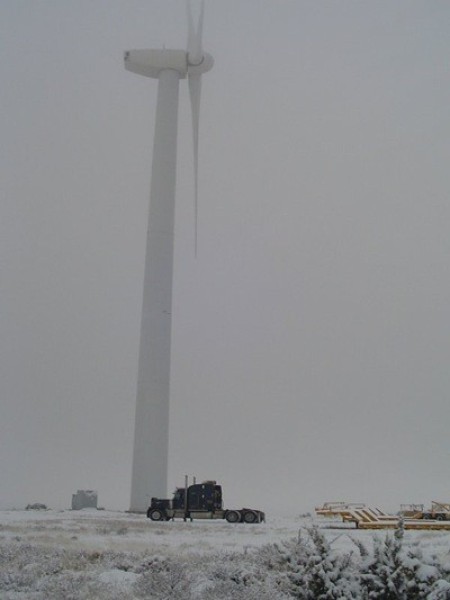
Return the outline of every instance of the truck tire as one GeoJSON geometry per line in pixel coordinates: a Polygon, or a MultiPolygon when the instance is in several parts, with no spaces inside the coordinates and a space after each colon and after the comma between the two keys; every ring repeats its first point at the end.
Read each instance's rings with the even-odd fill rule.
{"type": "Polygon", "coordinates": [[[241,518],[240,512],[235,510],[231,510],[226,513],[225,519],[226,517],[227,522],[232,523],[236,523],[240,522],[241,518]]]}
{"type": "Polygon", "coordinates": [[[154,509],[150,511],[149,512],[148,517],[153,521],[160,521],[167,520],[166,517],[162,511],[158,509],[154,509]]]}
{"type": "Polygon", "coordinates": [[[244,522],[249,524],[256,523],[259,521],[257,513],[253,511],[246,511],[243,516],[243,520],[244,522]]]}

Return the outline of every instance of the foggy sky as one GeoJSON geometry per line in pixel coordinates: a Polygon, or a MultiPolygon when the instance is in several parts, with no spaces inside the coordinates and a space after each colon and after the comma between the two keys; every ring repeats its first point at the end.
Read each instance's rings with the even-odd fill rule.
{"type": "MultiPolygon", "coordinates": [[[[215,58],[214,70],[204,76],[200,126],[199,251],[194,257],[194,236],[192,134],[186,81],[180,88],[169,487],[182,484],[185,473],[222,482],[226,504],[303,511],[330,499],[364,501],[394,510],[402,502],[449,501],[450,283],[450,109],[450,4],[444,0],[309,0],[206,0],[204,46],[215,58]]],[[[98,489],[100,504],[110,508],[129,508],[135,400],[156,82],[124,70],[122,51],[133,48],[186,46],[186,20],[183,0],[4,0],[0,5],[0,98],[1,132],[0,191],[0,508],[21,507],[32,501],[65,508],[78,488],[98,489]]]]}

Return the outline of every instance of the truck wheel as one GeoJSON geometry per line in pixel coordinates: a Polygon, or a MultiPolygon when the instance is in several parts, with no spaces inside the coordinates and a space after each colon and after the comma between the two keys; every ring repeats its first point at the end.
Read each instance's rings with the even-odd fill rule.
{"type": "Polygon", "coordinates": [[[161,510],[157,509],[154,509],[150,511],[148,517],[153,521],[161,521],[166,520],[165,516],[161,510]]]}
{"type": "Polygon", "coordinates": [[[250,524],[258,522],[258,515],[253,511],[249,511],[244,513],[243,520],[246,523],[250,524]]]}
{"type": "Polygon", "coordinates": [[[227,522],[232,523],[236,523],[240,522],[241,516],[239,512],[234,510],[229,510],[231,511],[228,511],[225,518],[226,518],[227,522]]]}

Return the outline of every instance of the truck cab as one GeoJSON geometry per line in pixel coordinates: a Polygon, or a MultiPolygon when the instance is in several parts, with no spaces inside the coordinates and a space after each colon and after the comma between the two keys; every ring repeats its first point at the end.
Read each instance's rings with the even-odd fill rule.
{"type": "Polygon", "coordinates": [[[264,512],[250,509],[230,510],[223,510],[222,487],[215,481],[206,481],[200,484],[195,483],[184,488],[176,488],[172,500],[153,498],[147,512],[147,517],[154,521],[165,521],[176,518],[191,519],[225,519],[229,522],[260,522],[264,520],[264,512]]]}

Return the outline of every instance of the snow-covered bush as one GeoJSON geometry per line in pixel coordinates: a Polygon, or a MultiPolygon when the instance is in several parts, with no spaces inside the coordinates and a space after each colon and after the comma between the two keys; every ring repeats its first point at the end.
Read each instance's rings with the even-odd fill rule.
{"type": "Polygon", "coordinates": [[[386,535],[385,539],[374,538],[374,546],[372,555],[366,556],[361,567],[361,583],[368,599],[372,599],[395,600],[403,597],[406,587],[406,580],[401,555],[403,536],[403,529],[399,528],[394,535],[386,535]]]}
{"type": "Polygon", "coordinates": [[[305,600],[325,600],[337,598],[360,598],[359,576],[351,554],[341,554],[333,551],[330,545],[317,527],[311,527],[300,533],[297,539],[290,540],[282,544],[276,544],[263,548],[259,554],[276,583],[280,592],[286,594],[290,597],[305,600]]]}
{"type": "Polygon", "coordinates": [[[5,543],[0,545],[0,599],[5,600],[25,599],[30,600],[85,600],[92,597],[98,600],[131,600],[136,596],[127,594],[123,589],[119,595],[114,589],[100,581],[98,575],[105,569],[116,563],[123,564],[124,558],[120,553],[116,556],[110,553],[67,551],[62,548],[42,548],[37,545],[18,543],[5,543]]]}
{"type": "Polygon", "coordinates": [[[383,538],[374,536],[372,548],[368,548],[359,541],[353,540],[359,553],[346,553],[335,552],[317,526],[300,531],[298,538],[279,544],[268,545],[258,551],[257,558],[265,567],[269,580],[277,585],[279,592],[293,598],[304,600],[328,600],[340,598],[370,600],[450,600],[450,569],[439,562],[436,556],[425,554],[418,543],[405,548],[403,526],[393,534],[389,533],[383,538]]]}
{"type": "Polygon", "coordinates": [[[436,600],[450,598],[450,586],[447,580],[448,574],[434,555],[425,555],[417,543],[408,548],[404,548],[404,530],[402,522],[393,534],[387,534],[384,539],[375,537],[373,543],[373,550],[371,555],[361,544],[357,545],[362,551],[361,578],[361,584],[364,595],[368,600],[418,600],[434,598],[436,600]]]}
{"type": "Polygon", "coordinates": [[[167,559],[160,560],[155,559],[148,562],[144,570],[139,569],[143,573],[133,588],[137,598],[150,598],[153,600],[191,600],[192,596],[192,575],[186,563],[181,560],[175,561],[167,559]]]}
{"type": "Polygon", "coordinates": [[[83,551],[56,546],[52,547],[33,542],[23,543],[18,537],[0,540],[0,600],[90,600],[251,600],[286,600],[293,597],[302,600],[333,600],[338,598],[365,600],[450,600],[450,562],[444,552],[438,558],[429,547],[429,542],[405,543],[403,529],[384,535],[374,534],[372,544],[366,545],[355,538],[353,552],[344,552],[341,545],[328,542],[322,530],[314,526],[300,530],[298,537],[278,544],[268,544],[258,549],[249,549],[245,552],[197,554],[157,556],[153,553],[107,550],[83,551]]]}
{"type": "Polygon", "coordinates": [[[281,592],[275,581],[271,578],[270,574],[261,561],[257,561],[255,553],[243,553],[228,554],[218,553],[210,558],[207,567],[203,569],[203,581],[199,581],[201,592],[197,597],[201,600],[274,600],[272,599],[282,600],[290,597],[281,592]]]}

